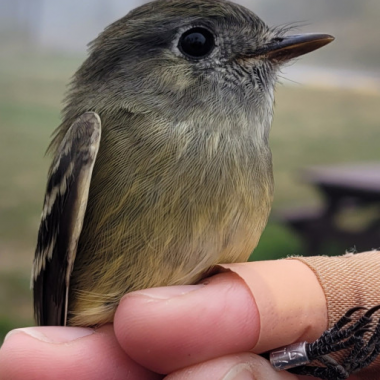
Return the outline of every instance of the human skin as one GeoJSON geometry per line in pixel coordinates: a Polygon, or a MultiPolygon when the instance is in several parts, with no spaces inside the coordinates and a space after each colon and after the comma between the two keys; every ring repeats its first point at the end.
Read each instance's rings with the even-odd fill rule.
{"type": "MultiPolygon", "coordinates": [[[[201,378],[228,380],[260,379],[277,380],[311,379],[274,371],[266,360],[255,354],[300,340],[314,340],[327,328],[327,312],[323,292],[313,272],[304,264],[295,260],[228,265],[218,274],[197,285],[149,289],[128,294],[122,299],[115,316],[114,325],[106,325],[96,330],[70,327],[37,327],[15,330],[9,334],[0,351],[0,380],[37,379],[102,379],[107,378],[137,380],[195,380],[201,378]],[[170,374],[165,377],[156,373],[170,374]],[[304,294],[310,295],[305,300],[304,294]]],[[[356,380],[360,378],[352,376],[349,380],[356,380]]]]}

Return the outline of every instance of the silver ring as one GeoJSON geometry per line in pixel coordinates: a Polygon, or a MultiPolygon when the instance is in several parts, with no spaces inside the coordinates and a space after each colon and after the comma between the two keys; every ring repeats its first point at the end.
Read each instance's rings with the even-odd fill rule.
{"type": "Polygon", "coordinates": [[[304,365],[310,363],[306,350],[306,346],[307,342],[302,342],[289,345],[273,351],[270,354],[270,362],[273,367],[278,371],[285,370],[296,367],[304,365]]]}

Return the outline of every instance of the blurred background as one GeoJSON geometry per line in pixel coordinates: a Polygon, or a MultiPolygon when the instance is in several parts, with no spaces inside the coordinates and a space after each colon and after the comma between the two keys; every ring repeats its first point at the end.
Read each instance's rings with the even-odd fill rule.
{"type": "MultiPolygon", "coordinates": [[[[253,10],[271,26],[290,23],[302,24],[298,32],[321,32],[333,34],[337,38],[333,44],[300,60],[283,70],[277,90],[276,115],[271,137],[276,183],[275,202],[270,222],[253,257],[255,259],[273,258],[296,254],[323,253],[342,254],[347,249],[363,250],[380,247],[380,243],[360,238],[358,233],[375,224],[379,216],[380,171],[379,167],[380,117],[380,2],[376,0],[269,0],[240,0],[242,4],[253,10]],[[342,172],[347,173],[346,184],[349,192],[350,182],[359,185],[374,184],[372,198],[367,202],[352,202],[352,193],[343,203],[348,205],[333,216],[334,228],[344,230],[345,239],[335,238],[318,239],[317,243],[325,243],[316,250],[310,236],[310,230],[319,231],[320,220],[326,220],[326,209],[331,210],[331,200],[328,196],[328,188],[322,186],[324,169],[317,173],[303,170],[315,166],[334,167],[342,164],[349,165],[347,170],[333,169],[329,177],[336,180],[342,172]]],[[[143,2],[135,0],[0,0],[0,342],[9,329],[33,324],[31,295],[29,279],[46,181],[46,174],[50,159],[43,156],[51,134],[60,123],[60,111],[67,83],[86,55],[86,45],[107,25],[143,2]]],[[[345,186],[341,185],[341,192],[345,192],[345,186]]]]}

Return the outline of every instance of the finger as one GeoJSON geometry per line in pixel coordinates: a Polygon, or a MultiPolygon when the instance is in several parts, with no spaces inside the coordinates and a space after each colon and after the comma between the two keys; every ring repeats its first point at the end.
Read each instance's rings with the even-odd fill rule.
{"type": "Polygon", "coordinates": [[[164,378],[167,380],[197,380],[202,379],[225,380],[299,380],[300,378],[287,372],[277,372],[272,368],[267,360],[257,355],[249,353],[243,353],[238,355],[232,355],[208,361],[176,372],[164,378]]]}
{"type": "Polygon", "coordinates": [[[115,316],[115,332],[120,344],[130,357],[153,371],[161,373],[170,373],[176,370],[219,357],[253,350],[259,352],[291,343],[298,340],[307,339],[314,340],[323,332],[327,325],[326,306],[323,293],[313,272],[305,265],[297,261],[280,261],[264,263],[245,263],[252,275],[258,280],[248,285],[241,277],[231,272],[219,274],[208,279],[206,285],[159,288],[145,290],[129,294],[123,298],[115,316]],[[278,294],[282,295],[287,301],[279,299],[278,294]],[[269,308],[265,303],[267,299],[269,308]]]}
{"type": "Polygon", "coordinates": [[[257,310],[252,303],[252,298],[248,289],[236,275],[230,273],[226,275],[219,275],[212,278],[208,285],[202,285],[178,287],[158,288],[137,292],[127,296],[123,299],[116,313],[114,321],[115,332],[120,344],[129,355],[138,362],[156,372],[167,373],[206,360],[234,352],[242,352],[249,351],[254,345],[258,338],[259,326],[259,319],[257,310]]]}
{"type": "Polygon", "coordinates": [[[9,334],[0,350],[0,380],[38,379],[43,380],[60,379],[81,380],[125,379],[158,380],[162,377],[143,368],[128,357],[119,346],[116,340],[111,326],[105,326],[96,331],[85,328],[63,327],[37,327],[14,330],[9,334]]]}

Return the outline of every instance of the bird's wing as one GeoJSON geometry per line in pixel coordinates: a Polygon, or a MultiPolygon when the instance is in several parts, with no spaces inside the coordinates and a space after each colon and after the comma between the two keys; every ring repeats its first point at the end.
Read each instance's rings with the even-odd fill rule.
{"type": "Polygon", "coordinates": [[[87,204],[92,173],[99,147],[101,135],[101,120],[96,113],[88,112],[79,117],[70,127],[56,152],[49,174],[34,260],[32,274],[32,280],[34,296],[34,307],[35,317],[38,325],[66,325],[67,317],[69,283],[75,260],[78,242],[81,232],[87,204]]]}

